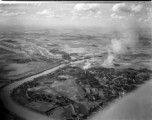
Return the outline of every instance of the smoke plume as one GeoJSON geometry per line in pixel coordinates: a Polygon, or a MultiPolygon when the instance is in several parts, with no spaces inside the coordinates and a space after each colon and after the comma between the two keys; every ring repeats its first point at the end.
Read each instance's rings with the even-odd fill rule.
{"type": "Polygon", "coordinates": [[[118,56],[122,56],[127,54],[131,54],[135,52],[137,47],[137,45],[139,41],[139,30],[138,25],[134,22],[129,22],[129,24],[125,24],[124,28],[121,29],[121,31],[117,31],[121,34],[121,37],[117,38],[111,40],[111,43],[108,49],[108,56],[106,60],[104,61],[103,65],[106,66],[113,65],[114,60],[116,60],[118,56]]]}

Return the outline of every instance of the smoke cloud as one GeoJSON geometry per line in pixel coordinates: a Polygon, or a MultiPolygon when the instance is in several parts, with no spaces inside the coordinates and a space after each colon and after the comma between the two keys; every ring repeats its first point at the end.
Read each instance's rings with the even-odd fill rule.
{"type": "Polygon", "coordinates": [[[108,56],[106,60],[104,61],[103,65],[105,66],[109,65],[113,65],[114,60],[117,59],[118,56],[122,56],[127,54],[131,54],[135,52],[139,41],[139,29],[138,25],[134,22],[132,21],[127,22],[130,24],[124,24],[126,25],[121,28],[121,32],[120,30],[117,32],[121,33],[121,37],[117,38],[111,40],[111,44],[108,49],[108,56]]]}

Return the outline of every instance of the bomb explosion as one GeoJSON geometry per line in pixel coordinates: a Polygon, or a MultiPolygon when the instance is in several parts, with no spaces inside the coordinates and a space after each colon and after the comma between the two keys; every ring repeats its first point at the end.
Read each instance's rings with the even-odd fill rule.
{"type": "Polygon", "coordinates": [[[136,24],[132,21],[130,22],[129,23],[127,27],[126,25],[124,29],[122,33],[121,31],[122,37],[120,38],[116,38],[111,40],[111,45],[109,47],[108,51],[108,55],[107,59],[103,62],[103,66],[109,66],[113,65],[114,61],[115,60],[116,60],[118,56],[123,56],[128,54],[130,55],[136,51],[137,45],[139,41],[138,39],[139,37],[139,32],[138,25],[136,24]]]}

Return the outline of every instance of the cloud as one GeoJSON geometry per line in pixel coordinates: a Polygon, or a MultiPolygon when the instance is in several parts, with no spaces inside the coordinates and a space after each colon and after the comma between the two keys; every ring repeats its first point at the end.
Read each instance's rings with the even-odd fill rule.
{"type": "Polygon", "coordinates": [[[125,3],[120,3],[113,5],[113,6],[111,10],[115,12],[120,11],[127,11],[128,10],[125,3]]]}
{"type": "Polygon", "coordinates": [[[61,18],[66,15],[65,13],[61,15],[55,15],[54,11],[53,11],[50,9],[45,9],[45,10],[37,12],[36,15],[46,15],[47,18],[57,18],[55,19],[60,18],[61,18]]]}
{"type": "Polygon", "coordinates": [[[89,18],[92,14],[96,13],[96,16],[102,15],[101,14],[100,6],[101,8],[100,4],[90,3],[85,4],[87,3],[80,3],[75,5],[73,10],[71,12],[73,16],[72,16],[71,20],[78,19],[79,18],[85,20],[89,19],[89,18]],[[87,16],[84,16],[84,14],[87,14],[87,16]]]}
{"type": "Polygon", "coordinates": [[[116,13],[112,13],[111,16],[111,18],[117,18],[118,16],[117,17],[116,13]]]}
{"type": "Polygon", "coordinates": [[[115,13],[112,13],[111,16],[111,18],[116,19],[122,20],[127,18],[124,16],[119,16],[115,13]]]}
{"type": "Polygon", "coordinates": [[[147,14],[149,19],[152,19],[152,8],[147,8],[147,14]]]}
{"type": "MultiPolygon", "coordinates": [[[[72,12],[71,10],[72,15],[73,15],[71,19],[72,20],[74,20],[80,18],[80,20],[83,15],[78,12],[77,12],[73,10],[72,12]]],[[[89,16],[88,15],[88,17],[89,17],[89,16]]]]}
{"type": "Polygon", "coordinates": [[[54,12],[50,9],[46,9],[42,11],[39,11],[35,14],[40,15],[45,15],[54,14],[54,12]]]}
{"type": "Polygon", "coordinates": [[[8,13],[8,11],[0,10],[0,14],[7,13],[8,13]]]}
{"type": "Polygon", "coordinates": [[[98,11],[95,15],[94,17],[97,18],[103,18],[101,17],[102,11],[98,11]]]}
{"type": "Polygon", "coordinates": [[[150,19],[145,19],[144,22],[150,22],[150,19]]]}
{"type": "Polygon", "coordinates": [[[56,19],[64,17],[61,15],[55,15],[53,14],[45,17],[51,18],[55,18],[56,19]]]}
{"type": "Polygon", "coordinates": [[[151,22],[152,20],[152,11],[150,14],[149,12],[147,19],[144,20],[144,22],[151,22]]]}
{"type": "Polygon", "coordinates": [[[39,19],[35,16],[37,15],[28,15],[26,18],[26,19],[31,20],[36,20],[39,19]]]}
{"type": "Polygon", "coordinates": [[[88,18],[90,17],[81,17],[81,19],[86,20],[90,19],[88,18]]]}
{"type": "Polygon", "coordinates": [[[100,11],[99,11],[95,14],[100,15],[103,13],[100,11]]]}
{"type": "Polygon", "coordinates": [[[81,12],[91,11],[95,12],[96,11],[100,8],[100,4],[91,3],[93,4],[89,3],[91,4],[80,3],[78,4],[76,4],[74,8],[75,11],[83,11],[81,12]]]}
{"type": "Polygon", "coordinates": [[[3,10],[0,9],[0,13],[3,13],[3,10]]]}
{"type": "Polygon", "coordinates": [[[74,16],[70,19],[73,20],[74,20],[78,18],[77,16],[74,16]]]}
{"type": "Polygon", "coordinates": [[[83,15],[75,11],[71,11],[72,15],[75,16],[80,16],[83,15]]]}
{"type": "Polygon", "coordinates": [[[29,17],[36,17],[36,15],[29,15],[29,17]]]}
{"type": "Polygon", "coordinates": [[[31,15],[27,16],[27,18],[35,18],[37,16],[35,15],[31,15]]]}
{"type": "Polygon", "coordinates": [[[14,15],[24,15],[26,13],[24,12],[18,12],[14,13],[14,15]]]}
{"type": "Polygon", "coordinates": [[[122,20],[126,18],[125,16],[118,16],[118,19],[122,20]]]}
{"type": "Polygon", "coordinates": [[[141,18],[137,19],[137,21],[142,21],[143,19],[144,18],[141,18]]]}
{"type": "Polygon", "coordinates": [[[43,3],[34,3],[34,5],[39,6],[43,3]]]}
{"type": "Polygon", "coordinates": [[[140,12],[143,6],[139,4],[136,6],[133,4],[132,6],[131,4],[130,10],[133,12],[140,12]]]}
{"type": "Polygon", "coordinates": [[[75,5],[73,10],[71,12],[73,16],[71,19],[73,20],[76,19],[80,18],[81,19],[85,20],[89,19],[90,16],[94,13],[96,13],[96,16],[102,15],[100,14],[102,13],[100,9],[100,4],[91,3],[93,4],[89,3],[88,4],[84,3],[80,3],[75,5]],[[82,15],[85,13],[88,13],[87,16],[82,15]]]}
{"type": "Polygon", "coordinates": [[[144,6],[140,4],[136,5],[132,4],[129,8],[125,3],[120,3],[113,5],[113,7],[111,9],[112,11],[117,12],[119,11],[124,12],[135,12],[136,13],[141,11],[143,7],[144,6]]]}
{"type": "Polygon", "coordinates": [[[1,13],[0,15],[5,16],[15,16],[15,13],[1,13]]]}
{"type": "Polygon", "coordinates": [[[27,13],[23,12],[10,12],[2,10],[0,10],[0,15],[5,16],[21,16],[27,13]]]}
{"type": "Polygon", "coordinates": [[[152,10],[152,8],[146,8],[147,12],[151,12],[152,10]]]}
{"type": "MultiPolygon", "coordinates": [[[[72,16],[71,20],[80,19],[85,19],[85,17],[81,14],[76,14],[72,16]]],[[[89,18],[89,16],[85,16],[88,18],[89,18]]]]}

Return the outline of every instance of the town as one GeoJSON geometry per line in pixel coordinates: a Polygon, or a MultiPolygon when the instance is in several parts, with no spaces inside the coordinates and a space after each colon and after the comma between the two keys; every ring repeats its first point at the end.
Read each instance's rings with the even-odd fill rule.
{"type": "Polygon", "coordinates": [[[65,120],[80,120],[84,119],[89,118],[91,114],[98,111],[99,107],[101,109],[107,107],[111,103],[116,101],[114,100],[120,99],[127,94],[138,88],[138,86],[142,84],[150,78],[152,71],[145,68],[143,68],[136,70],[132,68],[120,69],[111,68],[97,67],[93,67],[86,69],[81,68],[83,67],[75,66],[68,65],[66,66],[46,75],[40,76],[31,80],[33,81],[26,82],[19,86],[13,89],[11,96],[17,103],[42,114],[44,114],[52,118],[59,119],[61,118],[65,120]]]}

